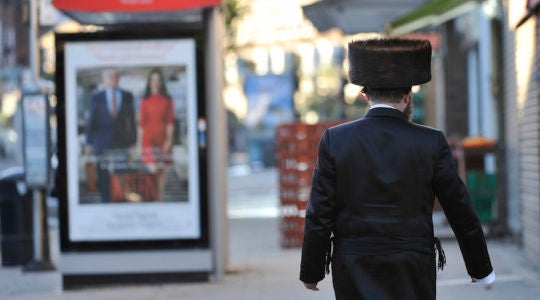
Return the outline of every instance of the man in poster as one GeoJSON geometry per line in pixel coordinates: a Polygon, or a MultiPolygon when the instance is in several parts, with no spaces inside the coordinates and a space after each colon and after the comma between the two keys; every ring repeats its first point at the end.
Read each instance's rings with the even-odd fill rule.
{"type": "Polygon", "coordinates": [[[86,127],[86,145],[85,150],[86,154],[95,154],[97,161],[98,187],[102,202],[110,202],[110,175],[109,175],[111,163],[121,160],[125,160],[129,148],[135,145],[136,141],[136,126],[134,110],[133,97],[131,93],[121,89],[118,87],[119,75],[116,69],[111,68],[103,70],[102,75],[105,89],[97,92],[92,95],[89,102],[89,115],[86,127]]]}

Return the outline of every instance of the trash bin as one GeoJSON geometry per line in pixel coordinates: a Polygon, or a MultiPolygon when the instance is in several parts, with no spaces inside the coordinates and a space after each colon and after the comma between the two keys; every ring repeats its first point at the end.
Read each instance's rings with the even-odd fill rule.
{"type": "Polygon", "coordinates": [[[32,191],[26,188],[24,181],[23,167],[11,167],[0,172],[0,196],[1,250],[2,266],[8,266],[23,265],[30,261],[33,257],[32,212],[32,191]]]}
{"type": "Polygon", "coordinates": [[[496,198],[497,178],[497,174],[487,174],[482,171],[468,171],[466,175],[469,192],[473,206],[476,211],[481,222],[493,222],[496,218],[494,212],[496,198]]]}

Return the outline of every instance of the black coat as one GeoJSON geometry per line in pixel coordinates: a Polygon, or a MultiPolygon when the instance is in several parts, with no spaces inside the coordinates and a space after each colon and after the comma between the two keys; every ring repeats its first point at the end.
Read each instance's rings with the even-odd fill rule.
{"type": "Polygon", "coordinates": [[[482,228],[472,205],[465,186],[457,174],[450,149],[442,132],[434,129],[408,122],[404,114],[397,110],[389,108],[375,108],[368,111],[364,118],[331,128],[324,132],[319,145],[317,164],[313,174],[311,193],[306,213],[300,277],[303,282],[314,283],[324,279],[326,256],[329,250],[330,238],[334,235],[334,245],[332,261],[333,281],[337,299],[435,299],[436,260],[432,215],[435,196],[437,196],[459,243],[468,273],[475,278],[482,278],[493,272],[482,228]]]}

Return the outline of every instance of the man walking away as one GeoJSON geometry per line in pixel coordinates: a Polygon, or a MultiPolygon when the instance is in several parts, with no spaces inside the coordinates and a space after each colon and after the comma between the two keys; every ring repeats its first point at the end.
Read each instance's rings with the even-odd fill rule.
{"type": "Polygon", "coordinates": [[[336,299],[372,299],[376,300],[395,299],[436,299],[436,267],[443,268],[445,259],[439,240],[434,237],[432,214],[435,196],[437,196],[459,243],[468,273],[473,280],[490,284],[495,278],[481,225],[471,203],[466,187],[457,174],[450,149],[442,132],[410,122],[411,105],[411,87],[431,80],[431,44],[426,40],[372,39],[349,42],[349,82],[362,86],[371,107],[363,118],[328,129],[323,133],[318,150],[318,159],[313,175],[311,192],[306,214],[301,264],[300,279],[308,289],[317,290],[317,284],[328,272],[330,259],[332,263],[333,282],[336,299]],[[333,255],[331,255],[331,235],[333,242],[333,255]]]}

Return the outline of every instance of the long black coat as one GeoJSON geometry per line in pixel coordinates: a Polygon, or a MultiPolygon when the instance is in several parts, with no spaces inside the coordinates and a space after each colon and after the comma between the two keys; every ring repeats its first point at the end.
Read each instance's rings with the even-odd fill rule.
{"type": "Polygon", "coordinates": [[[493,272],[483,232],[465,186],[457,174],[449,147],[442,132],[409,122],[402,112],[390,108],[375,108],[368,111],[364,118],[328,129],[323,135],[319,145],[317,165],[313,174],[312,187],[306,215],[300,277],[303,282],[314,283],[324,279],[326,256],[329,250],[331,234],[335,237],[332,261],[332,274],[336,299],[435,299],[436,261],[432,215],[435,196],[437,196],[459,243],[468,273],[475,278],[482,278],[493,272]]]}

